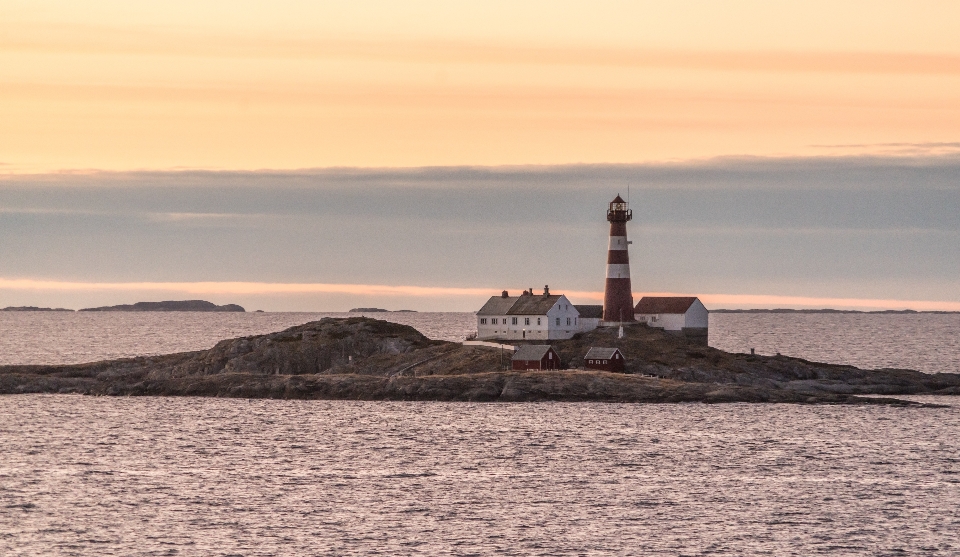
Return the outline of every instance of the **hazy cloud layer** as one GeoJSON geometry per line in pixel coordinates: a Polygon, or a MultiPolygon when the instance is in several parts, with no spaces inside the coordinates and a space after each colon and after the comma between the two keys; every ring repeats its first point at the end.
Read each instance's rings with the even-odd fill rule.
{"type": "MultiPolygon", "coordinates": [[[[848,158],[722,159],[694,163],[634,166],[474,167],[370,170],[341,169],[292,172],[170,172],[69,174],[3,178],[0,182],[0,277],[106,282],[231,281],[439,286],[496,289],[549,285],[560,291],[602,291],[607,229],[605,206],[615,194],[630,195],[635,217],[630,228],[635,291],[960,301],[960,158],[848,158]]],[[[0,291],[0,304],[30,302],[28,292],[0,291]]],[[[474,309],[473,302],[453,298],[442,301],[453,309],[474,309]]],[[[289,303],[272,299],[273,309],[293,309],[289,303]]],[[[345,309],[340,307],[299,307],[303,309],[345,309]]]]}

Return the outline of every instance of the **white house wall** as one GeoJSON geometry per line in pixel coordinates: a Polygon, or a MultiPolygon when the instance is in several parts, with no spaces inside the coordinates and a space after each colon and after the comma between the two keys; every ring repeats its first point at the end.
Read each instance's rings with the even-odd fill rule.
{"type": "Polygon", "coordinates": [[[549,328],[548,339],[569,339],[579,331],[579,313],[564,295],[557,302],[547,313],[549,328]],[[560,320],[558,326],[556,319],[560,320]],[[571,320],[567,325],[567,319],[571,320]]]}
{"type": "Polygon", "coordinates": [[[567,339],[581,331],[579,313],[565,296],[561,296],[545,315],[493,315],[477,316],[477,323],[478,339],[483,339],[538,340],[567,339]],[[497,325],[492,324],[493,319],[497,319],[497,325]],[[486,323],[482,324],[480,319],[486,319],[486,323]],[[567,326],[567,318],[571,320],[567,326]],[[560,325],[556,324],[559,317],[560,325]],[[540,325],[536,323],[540,318],[540,325]],[[525,323],[528,318],[530,323],[525,323]],[[515,318],[517,323],[513,324],[515,318]]]}
{"type": "Polygon", "coordinates": [[[689,328],[708,328],[709,316],[709,312],[699,300],[696,300],[687,311],[685,315],[685,323],[684,327],[689,328]]]}
{"type": "Polygon", "coordinates": [[[652,327],[661,328],[668,331],[681,331],[685,326],[685,314],[635,314],[635,320],[646,323],[652,327]]]}
{"type": "Polygon", "coordinates": [[[591,331],[598,328],[601,320],[600,318],[587,318],[579,317],[579,332],[586,332],[591,331]]]}
{"type": "Polygon", "coordinates": [[[523,339],[548,339],[548,332],[547,317],[539,316],[541,323],[537,324],[538,316],[517,316],[499,315],[478,317],[478,338],[523,339]],[[486,319],[486,324],[481,324],[480,319],[486,319]],[[497,325],[492,324],[493,319],[497,319],[497,325]],[[512,324],[513,319],[517,319],[517,325],[512,324]],[[530,322],[529,326],[524,322],[527,318],[530,322]],[[523,335],[526,330],[526,336],[523,335]]]}

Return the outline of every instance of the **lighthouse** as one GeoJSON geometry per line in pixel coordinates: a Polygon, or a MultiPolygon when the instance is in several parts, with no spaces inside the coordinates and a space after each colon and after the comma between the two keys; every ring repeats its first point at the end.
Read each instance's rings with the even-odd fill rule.
{"type": "Polygon", "coordinates": [[[632,218],[632,212],[625,201],[618,195],[609,205],[607,213],[607,219],[610,223],[610,229],[603,311],[603,321],[610,324],[635,321],[633,300],[631,286],[626,225],[632,218]]]}

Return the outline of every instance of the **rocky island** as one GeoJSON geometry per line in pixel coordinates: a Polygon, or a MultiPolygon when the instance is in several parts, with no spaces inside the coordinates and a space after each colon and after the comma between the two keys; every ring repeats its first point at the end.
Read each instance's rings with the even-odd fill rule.
{"type": "Polygon", "coordinates": [[[0,311],[21,312],[72,312],[75,310],[64,308],[55,308],[31,306],[11,306],[0,309],[0,311]]]}
{"type": "Polygon", "coordinates": [[[181,301],[141,302],[120,305],[81,309],[78,311],[117,312],[153,312],[176,311],[209,312],[245,312],[244,308],[236,304],[216,305],[210,302],[201,300],[186,300],[181,301]]]}
{"type": "Polygon", "coordinates": [[[342,319],[326,318],[275,333],[221,341],[208,350],[71,365],[0,365],[0,394],[29,393],[78,393],[94,395],[137,395],[362,400],[683,402],[756,402],[913,404],[895,399],[872,397],[868,395],[960,394],[960,374],[930,374],[898,369],[864,370],[850,366],[816,363],[797,358],[729,353],[689,343],[686,339],[644,326],[628,327],[625,338],[617,338],[616,329],[598,329],[553,344],[568,371],[509,371],[510,353],[492,348],[429,339],[411,327],[364,317],[342,319]],[[618,346],[628,358],[626,374],[577,369],[589,346],[618,346]]]}

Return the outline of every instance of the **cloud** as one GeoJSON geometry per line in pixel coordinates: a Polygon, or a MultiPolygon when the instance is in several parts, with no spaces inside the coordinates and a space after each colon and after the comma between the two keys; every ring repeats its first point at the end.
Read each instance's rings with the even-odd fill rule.
{"type": "MultiPolygon", "coordinates": [[[[1,178],[0,257],[6,277],[37,277],[94,284],[149,284],[234,285],[235,296],[339,296],[337,304],[349,304],[349,296],[418,297],[440,307],[470,310],[480,298],[508,287],[550,284],[558,291],[575,292],[586,301],[602,289],[606,250],[605,204],[617,193],[630,196],[635,218],[630,225],[634,286],[639,290],[744,295],[762,292],[794,297],[784,300],[955,300],[960,261],[960,157],[895,157],[725,158],[660,164],[352,169],[348,168],[284,171],[85,172],[1,178]],[[376,285],[415,285],[430,295],[399,287],[376,285]]],[[[334,307],[326,298],[311,307],[334,307]]]]}
{"type": "Polygon", "coordinates": [[[207,31],[201,34],[190,30],[156,26],[118,27],[114,26],[19,22],[5,27],[0,39],[0,50],[22,52],[225,58],[316,60],[372,60],[392,62],[439,64],[565,66],[588,66],[631,68],[668,68],[744,72],[763,72],[919,74],[960,75],[960,55],[904,52],[800,51],[775,50],[759,51],[666,49],[662,48],[612,47],[536,44],[493,40],[393,39],[383,40],[282,36],[260,33],[255,36],[207,31]]]}

